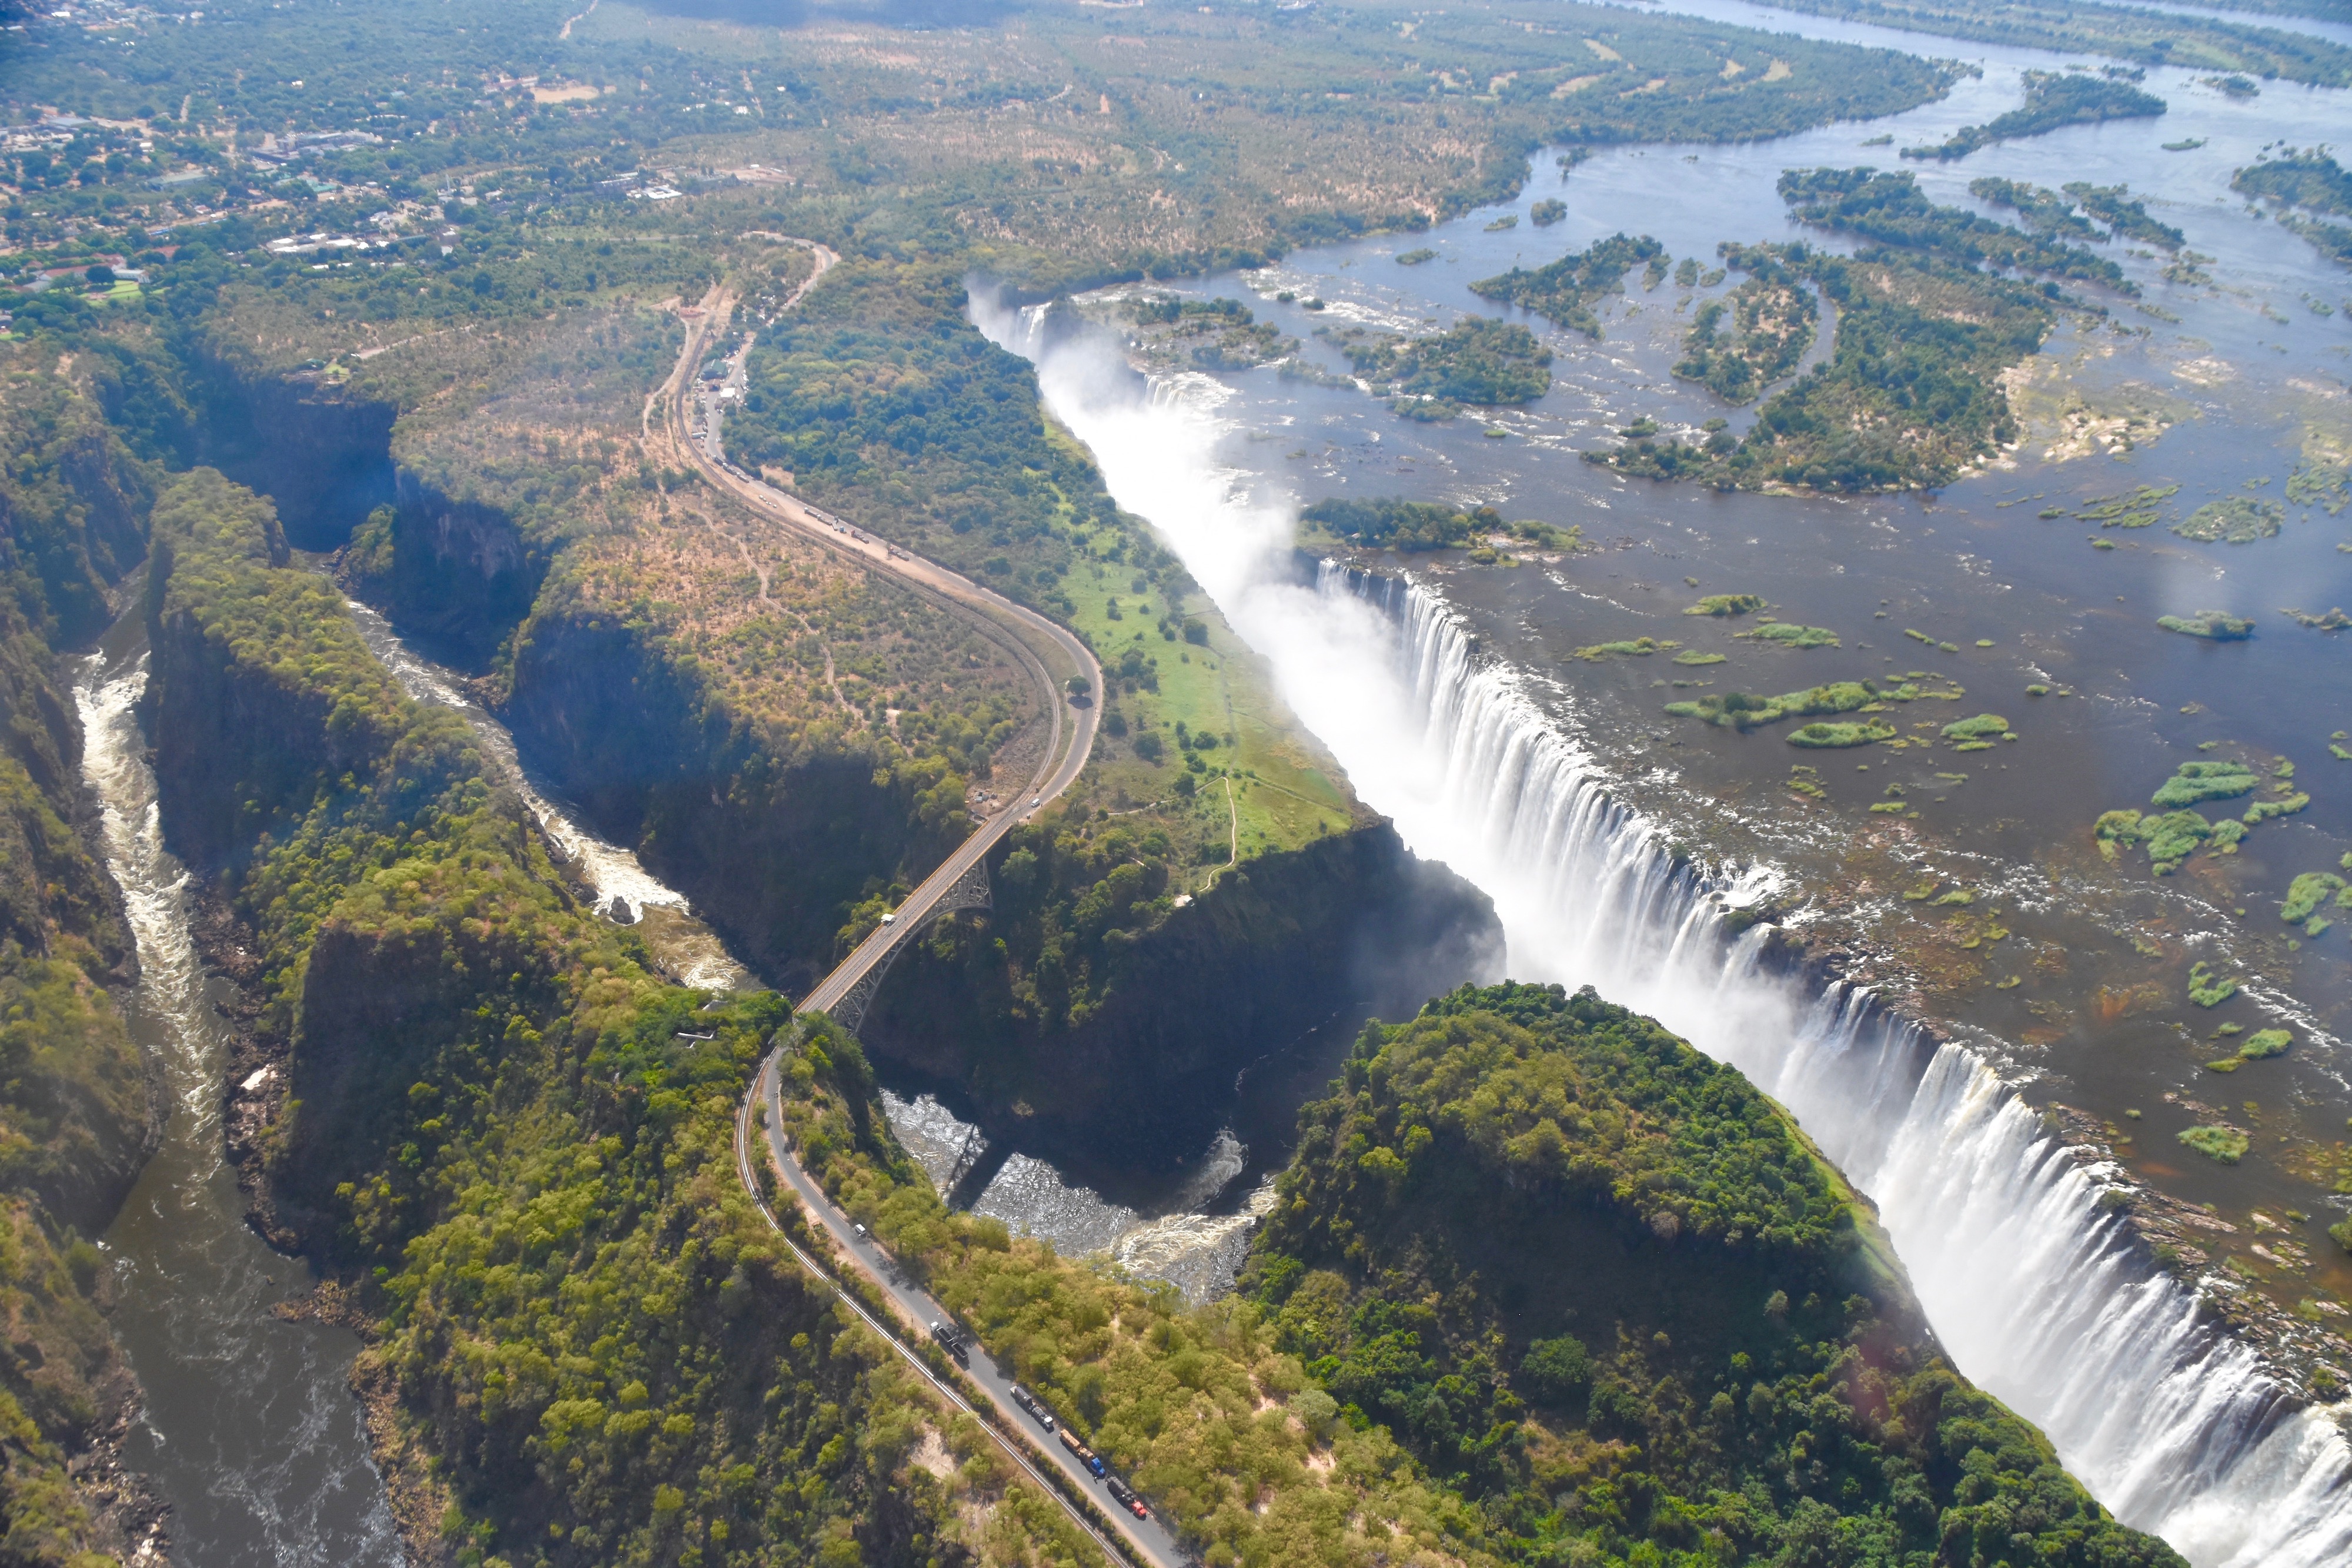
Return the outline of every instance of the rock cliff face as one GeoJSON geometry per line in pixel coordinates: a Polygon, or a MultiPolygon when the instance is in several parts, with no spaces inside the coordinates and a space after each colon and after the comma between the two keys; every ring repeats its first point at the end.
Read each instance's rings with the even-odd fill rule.
{"type": "Polygon", "coordinates": [[[891,970],[861,1031],[876,1054],[961,1087],[992,1133],[1019,1128],[1024,1146],[1053,1148],[1082,1161],[1133,1166],[1139,1152],[1179,1155],[1199,1149],[1228,1113],[1237,1073],[1319,1026],[1376,1014],[1410,1015],[1428,995],[1502,973],[1505,943],[1488,899],[1447,869],[1415,858],[1382,821],[1244,862],[1188,904],[1112,947],[1102,998],[1082,1017],[1058,1022],[1024,1002],[991,915],[962,916],[913,945],[891,970]]]}
{"type": "Polygon", "coordinates": [[[148,718],[168,835],[173,850],[194,866],[216,871],[239,859],[268,819],[307,801],[321,781],[351,770],[373,743],[372,730],[356,723],[331,724],[338,694],[300,669],[273,667],[267,660],[243,656],[231,645],[242,618],[221,616],[216,597],[190,591],[181,580],[184,551],[196,556],[192,575],[199,584],[216,580],[216,559],[231,553],[261,567],[284,567],[289,558],[288,543],[273,507],[208,469],[183,479],[162,506],[182,522],[158,529],[144,601],[152,658],[148,718]],[[192,544],[191,533],[236,537],[233,548],[213,536],[192,544]]]}
{"type": "Polygon", "coordinates": [[[512,518],[497,507],[451,497],[404,467],[395,472],[394,501],[373,511],[352,534],[338,575],[354,593],[386,611],[416,643],[449,664],[472,670],[486,667],[529,613],[549,567],[546,551],[526,540],[512,518]]]}
{"type": "Polygon", "coordinates": [[[395,483],[390,440],[397,412],[393,404],[349,395],[317,373],[250,373],[215,359],[193,367],[207,410],[197,447],[204,460],[239,483],[273,498],[290,542],[301,549],[321,550],[338,548],[370,511],[393,500],[395,483]]]}
{"type": "Polygon", "coordinates": [[[1436,998],[1407,1023],[1367,1028],[1328,1096],[1301,1110],[1298,1147],[1243,1277],[1278,1343],[1297,1355],[1335,1407],[1383,1424],[1435,1473],[1454,1476],[1518,1561],[1619,1561],[1665,1560],[1664,1542],[1712,1541],[1725,1561],[1830,1561],[1809,1542],[1868,1539],[1873,1561],[2028,1561],[2109,1568],[2181,1568],[2165,1543],[2120,1526],[2070,1478],[2039,1432],[1956,1375],[1945,1358],[1874,1217],[1788,1117],[1730,1067],[1711,1061],[1653,1022],[1582,990],[1507,985],[1436,998]]]}
{"type": "Polygon", "coordinates": [[[916,821],[908,789],[887,780],[887,759],[860,747],[777,758],[706,704],[689,676],[625,622],[593,612],[566,612],[534,619],[516,643],[507,717],[525,755],[545,768],[600,831],[635,847],[648,867],[682,892],[774,985],[797,995],[829,969],[843,911],[873,880],[936,864],[952,842],[931,841],[916,821]]]}
{"type": "Polygon", "coordinates": [[[394,459],[392,446],[399,411],[393,403],[351,393],[314,374],[250,371],[213,358],[197,366],[209,417],[195,444],[206,460],[229,477],[271,498],[287,539],[298,549],[346,551],[339,573],[346,587],[397,619],[406,632],[439,658],[467,669],[484,669],[530,610],[547,569],[547,556],[500,507],[451,497],[394,459]]]}

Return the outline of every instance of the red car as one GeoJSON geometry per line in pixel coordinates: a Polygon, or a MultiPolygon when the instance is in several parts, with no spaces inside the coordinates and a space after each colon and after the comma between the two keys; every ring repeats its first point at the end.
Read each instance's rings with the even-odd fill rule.
{"type": "Polygon", "coordinates": [[[1127,1505],[1130,1511],[1140,1520],[1147,1520],[1150,1517],[1148,1509],[1139,1498],[1129,1497],[1127,1505]]]}

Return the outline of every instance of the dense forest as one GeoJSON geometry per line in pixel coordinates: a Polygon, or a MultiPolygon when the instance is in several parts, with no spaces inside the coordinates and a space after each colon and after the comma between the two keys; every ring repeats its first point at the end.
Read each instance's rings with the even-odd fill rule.
{"type": "Polygon", "coordinates": [[[1660,1028],[1585,992],[1509,985],[1442,997],[1408,1022],[1368,1028],[1330,1096],[1302,1110],[1300,1145],[1253,1256],[1248,1279],[1274,1344],[1296,1355],[1349,1427],[1384,1432],[1479,1506],[1496,1553],[1523,1562],[2035,1562],[2084,1565],[2179,1563],[2162,1543],[2117,1525],[2061,1469],[2042,1437],[1955,1375],[1927,1332],[1868,1211],[1771,1102],[1660,1028]]]}

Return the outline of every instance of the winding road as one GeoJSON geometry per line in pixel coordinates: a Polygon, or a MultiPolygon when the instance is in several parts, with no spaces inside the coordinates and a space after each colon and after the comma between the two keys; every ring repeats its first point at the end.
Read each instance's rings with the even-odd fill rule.
{"type": "MultiPolygon", "coordinates": [[[[1038,769],[1014,797],[1000,805],[881,925],[800,1003],[800,1011],[832,1011],[913,936],[1004,834],[1066,789],[1083,768],[1091,752],[1101,712],[1094,697],[1103,690],[1102,670],[1090,650],[1071,631],[937,563],[905,551],[741,471],[717,451],[717,434],[698,440],[689,419],[695,370],[732,314],[736,298],[722,280],[704,297],[672,375],[647,405],[648,423],[658,407],[667,438],[712,487],[765,516],[855,559],[949,612],[961,614],[1014,657],[1032,677],[1051,730],[1038,769]],[[1085,695],[1072,701],[1064,695],[1069,679],[1083,680],[1085,695]]],[[[784,307],[794,306],[838,259],[828,248],[812,245],[815,266],[784,307]]]]}
{"type": "MultiPolygon", "coordinates": [[[[735,297],[723,281],[705,294],[672,374],[645,406],[644,433],[670,445],[716,490],[766,517],[857,559],[950,614],[962,617],[1015,658],[1035,685],[1051,731],[1036,770],[1018,794],[1001,804],[797,1008],[798,1012],[831,1011],[855,997],[857,1009],[893,956],[939,912],[963,906],[983,858],[1008,831],[1063,793],[1084,769],[1096,736],[1104,680],[1093,653],[1073,632],[942,566],[894,547],[739,469],[724,458],[716,423],[698,439],[691,417],[697,368],[733,313],[735,297]],[[1065,697],[1072,678],[1084,682],[1079,696],[1065,697]]],[[[977,1343],[971,1346],[969,1369],[943,1376],[919,1350],[930,1325],[952,1315],[919,1288],[824,1193],[782,1140],[777,1051],[764,1060],[739,1112],[736,1140],[740,1177],[766,1218],[802,1265],[824,1282],[954,1408],[972,1414],[977,1397],[998,1417],[980,1424],[1016,1468],[1036,1483],[1103,1552],[1115,1567],[1183,1568],[1194,1561],[1157,1517],[1138,1520],[1124,1511],[1075,1458],[1013,1402],[1011,1379],[977,1343]],[[813,1233],[830,1240],[830,1267],[793,1239],[768,1205],[755,1176],[754,1159],[766,1159],[780,1183],[798,1199],[813,1233]],[[855,1269],[877,1288],[890,1308],[887,1323],[843,1286],[837,1271],[855,1269]]],[[[795,306],[838,259],[829,248],[790,240],[811,250],[814,266],[784,307],[795,306]]]]}

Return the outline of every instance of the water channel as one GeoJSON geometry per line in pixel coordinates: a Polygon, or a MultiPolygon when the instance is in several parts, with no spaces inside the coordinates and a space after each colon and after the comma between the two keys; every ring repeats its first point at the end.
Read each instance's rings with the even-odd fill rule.
{"type": "MultiPolygon", "coordinates": [[[[2088,1083],[2117,1105],[2186,1081],[2178,1071],[2035,1047],[1996,1014],[1969,1020],[1965,1046],[1937,1046],[1852,993],[1795,993],[1759,972],[1717,911],[1806,884],[1811,830],[1749,804],[1760,762],[1728,741],[1662,748],[1649,675],[1562,669],[1562,647],[1665,623],[1684,576],[1759,586],[1795,618],[1864,628],[1874,600],[1968,618],[2004,650],[1966,677],[2003,692],[2055,669],[2087,695],[2032,779],[1994,779],[1944,831],[1959,850],[2008,874],[2036,863],[2036,790],[2107,803],[2126,777],[2209,735],[2176,710],[2228,715],[2230,737],[2285,753],[2344,720],[2352,675],[2283,632],[2230,650],[2175,646],[2143,632],[2155,606],[2261,610],[2344,583],[2339,527],[2301,519],[2250,554],[2152,540],[2097,557],[2008,505],[2011,491],[2084,497],[2149,476],[2182,477],[2216,494],[2291,463],[2297,441],[2340,409],[2352,310],[2315,313],[2352,290],[2297,237],[2247,214],[2226,182],[2263,141],[2318,142],[2345,124],[2343,94],[2269,83],[2246,105],[2179,71],[2150,71],[2165,119],[2074,130],[1918,171],[1936,199],[1964,204],[1969,177],[2130,183],[2214,262],[2215,289],[2166,284],[2152,259],[2124,263],[2172,324],[2116,303],[2114,327],[2069,323],[2046,351],[2116,407],[2138,400],[2169,424],[2118,456],[2021,459],[1935,497],[1804,502],[1630,485],[1580,464],[1573,452],[1637,412],[1687,424],[1718,410],[1665,372],[1686,317],[1676,291],[1628,291],[1598,347],[1557,337],[1556,390],[1531,409],[1452,427],[1405,424],[1360,395],[1251,376],[1169,378],[1146,395],[1099,356],[1045,364],[1054,407],[1095,446],[1118,495],[1162,527],[1243,633],[1274,660],[1299,712],[1421,852],[1450,861],[1497,896],[1523,977],[1598,981],[1746,1068],[1793,1106],[1876,1197],[1961,1365],[2046,1425],[2100,1495],[2210,1564],[2338,1561],[2352,1546],[2341,1436],[2277,1405],[2252,1360],[2201,1332],[2179,1292],[2126,1270],[2090,1207],[2106,1174],[2059,1157],[2007,1083],[2088,1083]],[[1616,541],[1600,557],[1506,576],[1396,569],[1377,583],[1333,571],[1312,591],[1280,586],[1297,498],[1356,491],[1486,500],[1616,541]],[[1665,840],[1705,833],[1738,848],[1694,876],[1659,852],[1665,840]],[[2298,691],[2293,704],[2212,701],[2230,689],[2298,691]]],[[[111,868],[124,889],[142,967],[131,1024],[167,1070],[173,1105],[164,1145],[105,1239],[123,1303],[113,1320],[148,1396],[127,1457],[173,1503],[170,1553],[183,1562],[394,1563],[402,1552],[347,1378],[357,1343],[346,1331],[271,1315],[313,1281],[251,1233],[220,1144],[226,1036],[190,936],[185,874],[163,848],[136,712],[145,653],[131,625],[86,664],[76,685],[111,868]]],[[[1185,291],[1241,296],[1303,338],[1329,319],[1396,327],[1493,311],[1466,282],[1633,227],[1702,258],[1722,239],[1798,238],[1770,187],[1782,167],[1892,160],[1842,125],[1752,147],[1625,148],[1562,173],[1547,154],[1519,201],[1408,241],[1365,240],[1185,291]],[[1525,211],[1556,194],[1570,220],[1538,232],[1525,211]],[[1318,319],[1272,299],[1282,289],[1331,302],[1318,319]],[[1407,273],[1393,254],[1423,243],[1442,258],[1407,273]]],[[[1074,1252],[1101,1249],[1199,1296],[1230,1281],[1279,1126],[1222,1136],[1169,1191],[1106,1197],[1015,1152],[974,1204],[1074,1252]]],[[[411,655],[380,618],[357,611],[364,635],[415,697],[463,706],[583,880],[688,983],[722,988],[750,979],[677,894],[569,817],[454,677],[411,655]]],[[[1866,129],[1911,145],[2014,106],[2020,72],[2069,61],[1735,5],[1680,4],[1722,21],[1982,61],[1948,99],[1866,129]]],[[[2304,1031],[2290,1112],[2315,1123],[2345,1115],[2342,964],[2316,946],[2259,989],[2304,1031]]],[[[901,1139],[943,1181],[971,1149],[971,1128],[911,1083],[887,1103],[901,1139]]],[[[2280,866],[2345,847],[2340,793],[2282,831],[2311,839],[2280,866]]],[[[1013,319],[987,320],[1001,340],[1048,358],[1013,319]]],[[[2176,915],[2188,926],[2223,927],[2210,898],[2176,915]]]]}
{"type": "Polygon", "coordinates": [[[1238,297],[1336,371],[1317,327],[1422,330],[1471,314],[1521,319],[1555,350],[1553,390],[1535,404],[1434,425],[1403,421],[1361,392],[1275,375],[1130,367],[1109,296],[1081,306],[1107,326],[1093,335],[977,304],[982,329],[1038,362],[1051,407],[1097,453],[1116,496],[1160,527],[1370,803],[1497,900],[1517,977],[1586,984],[1655,1015],[1776,1093],[1876,1201],[1944,1341],[1964,1370],[2042,1425],[2097,1495],[2200,1563],[2333,1563],[2352,1550],[2352,1448],[2245,1347],[2212,1331],[2195,1295],[2130,1247],[2102,1194],[2165,1191],[2232,1266],[2197,1289],[2269,1291],[2289,1343],[2337,1358],[2352,1271],[2317,1228],[2346,1206],[2310,1177],[2352,1111],[2342,1041],[2352,1000],[2342,948],[2280,926],[2273,911],[2289,875],[2335,865],[2352,831],[2327,739],[2352,714],[2352,660],[2280,608],[2327,609],[2352,591],[2341,517],[2294,507],[2277,536],[2249,546],[2195,543],[2155,528],[2099,549],[2074,512],[2136,484],[2179,484],[2180,511],[2231,494],[2272,497],[2315,449],[2351,439],[2352,280],[2227,188],[2266,143],[2316,143],[2346,121],[2343,93],[2267,82],[2249,104],[2180,69],[2147,74],[2170,113],[1997,145],[1953,165],[1893,156],[2017,106],[2022,71],[2097,64],[1704,2],[1674,7],[1735,23],[1980,62],[1947,99],[1901,116],[1748,145],[1618,148],[1567,169],[1548,151],[1521,197],[1427,231],[1294,254],[1276,267],[1176,286],[1187,298],[1238,297]],[[1911,168],[1933,199],[1978,211],[1971,178],[2128,185],[2210,261],[2210,282],[2168,280],[2163,256],[2105,246],[2143,291],[2065,318],[2017,392],[2034,438],[1938,495],[1832,499],[1732,495],[1622,478],[1577,455],[1643,413],[1674,432],[1734,411],[1669,373],[1701,290],[1628,282],[1596,344],[1478,298],[1467,284],[1629,230],[1711,266],[1718,241],[1844,242],[1791,224],[1773,185],[1787,167],[1911,168]],[[1579,647],[1647,635],[1722,656],[1683,684],[1775,692],[1830,680],[1921,674],[2014,720],[2021,741],[1963,765],[1934,747],[1816,768],[1818,797],[1789,792],[1790,747],[1665,717],[1671,661],[1576,659],[1579,647]],[[2264,826],[2233,862],[2122,879],[2092,852],[2091,818],[2133,803],[2200,747],[2296,764],[2310,809],[2264,826]],[[1300,502],[1348,494],[1478,502],[1584,532],[1596,549],[1498,570],[1442,558],[1357,559],[1301,588],[1290,551],[1300,502]],[[2231,1025],[2290,1029],[2295,1051],[2224,1085],[2202,1065],[2219,1048],[2168,976],[2195,956],[2242,978],[2231,1025]],[[1865,988],[1793,981],[1723,911],[1749,905],[1829,934],[1903,992],[1894,1010],[1865,988]],[[1761,647],[1680,612],[1700,592],[1759,592],[1782,619],[1837,630],[1837,652],[1761,647]],[[1904,888],[1919,882],[1979,899],[1973,943],[1909,934],[1904,888]],[[2177,1129],[2221,1118],[2250,1124],[2280,1154],[2225,1168],[2176,1148],[2177,1129]],[[2261,620],[2253,641],[2220,647],[2158,631],[2155,619],[2212,607],[2261,620]],[[2047,1133],[2040,1104],[2082,1106],[2112,1141],[2079,1158],[2047,1133]],[[1556,196],[1567,220],[1538,229],[1531,204],[1556,196]]]}
{"type": "Polygon", "coordinates": [[[165,1550],[173,1560],[190,1564],[398,1564],[404,1555],[348,1379],[358,1340],[348,1330],[273,1317],[271,1308],[304,1296],[316,1283],[304,1263],[275,1253],[244,1222],[245,1203],[222,1146],[228,1031],[215,1007],[222,982],[207,977],[193,942],[188,874],[164,846],[155,782],[135,707],[147,685],[143,628],[131,619],[79,670],[74,690],[84,731],[84,773],[101,804],[106,859],[123,894],[142,973],[124,1011],[134,1038],[163,1066],[171,1096],[164,1140],[103,1239],[119,1302],[110,1322],[140,1380],[146,1402],[125,1443],[125,1464],[152,1479],[171,1507],[165,1550]]]}

